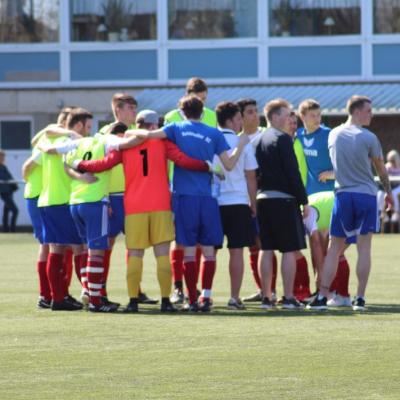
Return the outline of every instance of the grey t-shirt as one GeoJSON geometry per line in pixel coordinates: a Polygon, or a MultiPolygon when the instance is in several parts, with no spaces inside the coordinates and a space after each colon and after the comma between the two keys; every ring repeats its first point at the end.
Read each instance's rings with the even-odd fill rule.
{"type": "Polygon", "coordinates": [[[379,141],[375,134],[365,128],[354,125],[344,124],[335,128],[330,132],[328,140],[328,145],[330,157],[333,165],[335,176],[335,187],[336,191],[362,193],[376,195],[377,191],[377,186],[374,181],[371,166],[371,157],[382,157],[382,149],[379,141]]]}

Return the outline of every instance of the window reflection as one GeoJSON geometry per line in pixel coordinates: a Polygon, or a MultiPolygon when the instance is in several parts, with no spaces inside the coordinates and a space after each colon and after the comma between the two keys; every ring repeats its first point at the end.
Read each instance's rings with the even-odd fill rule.
{"type": "Polygon", "coordinates": [[[0,43],[19,43],[42,42],[53,42],[58,41],[59,35],[59,0],[0,0],[0,43]]]}
{"type": "Polygon", "coordinates": [[[384,33],[388,34],[395,33],[400,33],[400,0],[374,0],[374,33],[384,33]]]}
{"type": "Polygon", "coordinates": [[[257,4],[256,0],[239,1],[235,0],[170,0],[168,3],[168,12],[169,34],[169,39],[193,39],[216,38],[255,37],[257,34],[257,4]]]}
{"type": "Polygon", "coordinates": [[[73,41],[118,41],[147,40],[156,39],[156,0],[72,0],[71,5],[71,36],[73,41]]]}
{"type": "Polygon", "coordinates": [[[361,21],[360,18],[360,0],[269,0],[269,24],[270,36],[303,36],[326,35],[338,35],[359,34],[361,21]]]}

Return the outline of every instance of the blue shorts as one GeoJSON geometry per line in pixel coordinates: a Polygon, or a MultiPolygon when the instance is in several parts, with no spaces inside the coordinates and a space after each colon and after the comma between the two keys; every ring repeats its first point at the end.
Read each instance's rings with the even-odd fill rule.
{"type": "Polygon", "coordinates": [[[43,238],[43,223],[41,215],[40,210],[37,205],[38,199],[38,197],[34,198],[26,199],[27,210],[31,220],[32,224],[34,237],[42,244],[44,243],[43,238]]]}
{"type": "MultiPolygon", "coordinates": [[[[367,194],[347,192],[340,192],[335,194],[334,204],[332,214],[330,229],[331,236],[351,238],[360,235],[365,235],[369,233],[375,233],[379,231],[379,218],[377,206],[376,196],[367,194]]],[[[349,242],[353,242],[355,240],[350,240],[349,242]]]]}
{"type": "Polygon", "coordinates": [[[188,247],[198,244],[206,246],[217,246],[223,244],[223,233],[218,203],[216,199],[210,196],[173,195],[173,209],[175,221],[176,237],[176,242],[180,245],[188,247]]]}
{"type": "Polygon", "coordinates": [[[109,248],[109,227],[108,206],[108,202],[99,201],[99,202],[84,203],[70,206],[70,211],[80,236],[87,245],[89,249],[105,250],[109,248]]]}
{"type": "Polygon", "coordinates": [[[44,243],[48,244],[71,245],[79,245],[84,243],[84,242],[79,235],[76,227],[70,212],[69,205],[57,205],[53,206],[39,207],[43,223],[43,239],[44,243]]]}
{"type": "Polygon", "coordinates": [[[111,214],[109,218],[109,234],[111,238],[117,237],[120,233],[124,233],[125,214],[124,209],[124,195],[112,195],[112,193],[109,197],[110,204],[109,205],[111,209],[111,214]]]}

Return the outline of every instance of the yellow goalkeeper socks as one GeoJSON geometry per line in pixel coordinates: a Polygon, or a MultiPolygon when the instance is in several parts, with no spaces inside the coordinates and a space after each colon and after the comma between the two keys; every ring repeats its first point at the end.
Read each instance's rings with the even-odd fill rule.
{"type": "Polygon", "coordinates": [[[140,257],[129,256],[128,258],[126,279],[127,279],[128,294],[130,298],[138,298],[139,292],[140,283],[142,278],[143,266],[143,259],[140,257]]]}
{"type": "Polygon", "coordinates": [[[170,259],[169,261],[169,256],[156,256],[157,264],[157,276],[160,288],[162,298],[169,298],[171,291],[171,281],[172,277],[170,259]]]}

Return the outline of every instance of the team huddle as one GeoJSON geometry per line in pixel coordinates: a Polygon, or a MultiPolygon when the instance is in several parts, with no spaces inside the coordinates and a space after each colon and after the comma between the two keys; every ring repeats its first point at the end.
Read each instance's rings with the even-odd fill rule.
{"type": "Polygon", "coordinates": [[[230,298],[226,307],[235,310],[245,310],[244,302],[259,302],[264,310],[279,306],[286,309],[325,309],[329,307],[352,306],[355,311],[365,309],[365,293],[370,267],[370,250],[372,233],[378,231],[377,190],[371,170],[371,162],[380,177],[389,207],[393,201],[379,141],[374,134],[366,129],[372,119],[371,100],[363,96],[353,96],[347,103],[349,118],[346,123],[332,130],[322,125],[320,104],[310,99],[301,102],[297,116],[287,101],[280,99],[269,101],[263,108],[268,127],[261,128],[256,100],[250,99],[220,102],[214,111],[205,107],[207,87],[203,79],[191,78],[176,110],[165,115],[163,127],[159,127],[160,116],[153,110],[136,111],[138,104],[131,95],[116,92],[111,101],[115,121],[90,137],[93,115],[79,106],[61,109],[57,122],[46,127],[32,139],[33,154],[24,164],[25,196],[35,235],[40,244],[37,268],[39,283],[39,308],[72,311],[86,308],[92,312],[117,312],[121,304],[108,300],[107,281],[111,254],[115,239],[121,232],[125,234],[127,271],[126,278],[129,301],[122,312],[137,313],[141,303],[158,303],[141,290],[144,250],[153,246],[161,298],[161,312],[174,313],[179,307],[189,312],[210,312],[213,306],[212,289],[218,251],[223,245],[225,236],[229,254],[230,298]],[[349,291],[349,266],[343,252],[350,243],[356,243],[359,254],[357,265],[358,288],[353,303],[349,291]],[[250,264],[257,290],[255,294],[241,300],[240,292],[245,268],[244,250],[247,246],[250,254],[250,264]],[[309,239],[315,279],[315,290],[311,289],[307,260],[301,251],[306,248],[306,234],[309,239]],[[69,284],[74,270],[82,287],[80,302],[69,294],[69,284]],[[277,261],[274,251],[281,252],[282,297],[278,300],[276,291],[277,261]],[[297,129],[297,118],[301,119],[304,127],[297,129]]]}

